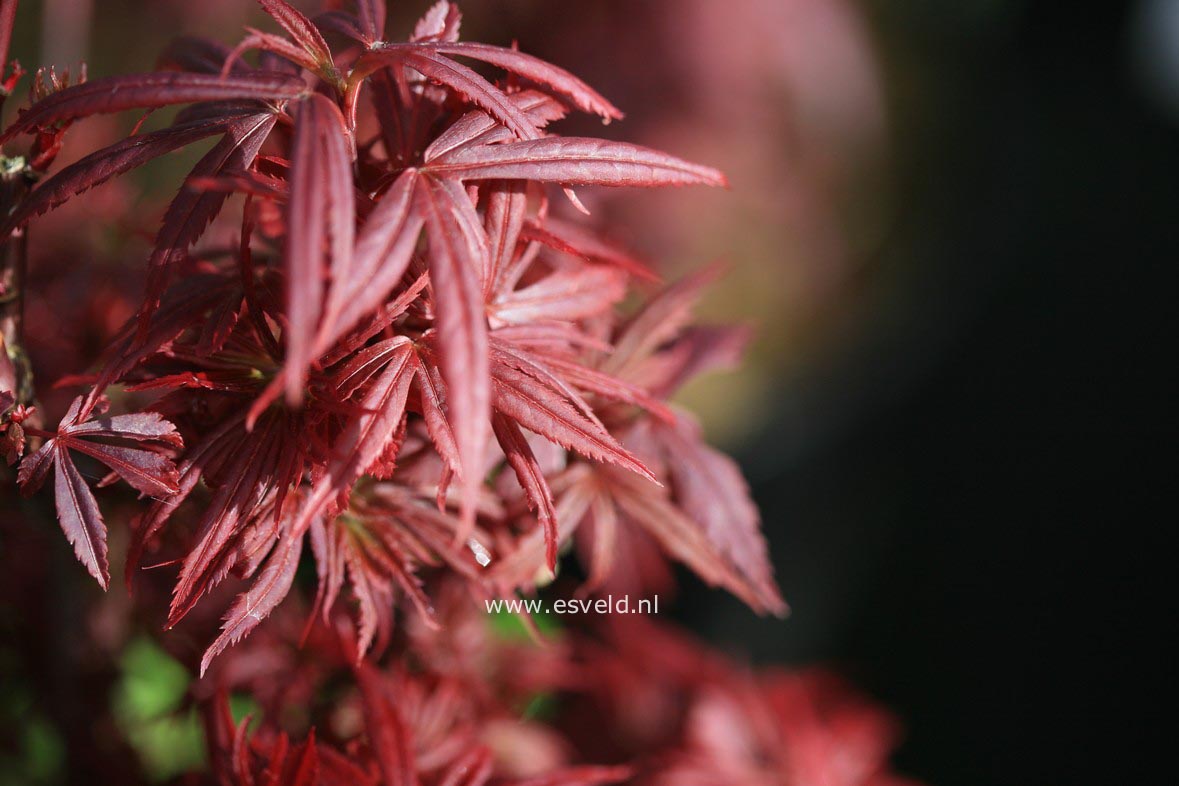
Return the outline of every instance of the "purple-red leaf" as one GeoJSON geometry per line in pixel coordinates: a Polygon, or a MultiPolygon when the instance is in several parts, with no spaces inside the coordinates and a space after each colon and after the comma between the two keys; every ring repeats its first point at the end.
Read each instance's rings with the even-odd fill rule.
{"type": "Polygon", "coordinates": [[[550,571],[555,571],[558,540],[557,523],[552,492],[545,480],[543,472],[524,435],[513,421],[499,413],[494,413],[492,422],[495,435],[524,492],[530,508],[534,509],[545,535],[546,563],[550,571]]]}
{"type": "Polygon", "coordinates": [[[371,49],[359,58],[354,68],[352,79],[386,66],[399,66],[410,67],[427,78],[448,87],[488,113],[522,139],[535,139],[538,134],[531,120],[505,93],[473,70],[423,45],[389,44],[371,49]]]}
{"type": "Polygon", "coordinates": [[[407,269],[418,240],[424,220],[412,210],[417,176],[416,170],[409,169],[404,172],[384,194],[368,218],[356,241],[347,277],[334,277],[318,345],[321,350],[328,347],[386,300],[407,269]]]}
{"type": "Polygon", "coordinates": [[[89,155],[62,170],[39,185],[8,218],[0,229],[0,237],[6,237],[12,229],[21,225],[34,216],[42,214],[58,206],[71,197],[90,189],[162,155],[224,130],[230,118],[213,118],[193,121],[147,134],[133,136],[89,155]]]}
{"type": "Polygon", "coordinates": [[[517,324],[549,320],[575,321],[601,313],[609,309],[625,296],[625,276],[615,269],[599,266],[583,266],[578,268],[556,272],[527,287],[510,292],[498,299],[490,311],[492,315],[500,324],[517,324]]]}
{"type": "Polygon", "coordinates": [[[318,94],[299,104],[295,116],[296,128],[292,154],[290,195],[287,213],[287,352],[285,376],[285,390],[288,403],[295,406],[302,401],[304,379],[315,355],[315,339],[321,320],[325,278],[346,282],[351,265],[355,217],[350,158],[346,145],[346,131],[343,118],[333,102],[318,94]]]}
{"type": "Polygon", "coordinates": [[[386,19],[386,7],[385,0],[357,0],[358,17],[363,31],[371,43],[383,38],[386,19]]]}
{"type": "Polygon", "coordinates": [[[734,575],[740,577],[740,586],[734,590],[759,613],[785,614],[786,607],[775,584],[765,541],[760,530],[760,517],[740,470],[732,459],[704,443],[697,425],[682,415],[673,426],[658,426],[654,432],[663,442],[673,490],[679,507],[698,524],[716,552],[732,566],[734,575]]]}
{"type": "MultiPolygon", "coordinates": [[[[484,111],[472,110],[461,117],[435,138],[422,154],[422,160],[427,162],[457,147],[476,144],[489,144],[514,138],[510,132],[484,111]],[[502,136],[496,132],[503,132],[502,136]]],[[[535,127],[540,128],[565,116],[568,112],[561,103],[552,97],[534,90],[510,94],[508,98],[527,114],[535,127]]]]}
{"type": "Polygon", "coordinates": [[[290,36],[293,40],[307,52],[320,67],[332,67],[333,63],[331,52],[321,33],[306,16],[283,0],[257,0],[263,8],[290,36]]]}
{"type": "Polygon", "coordinates": [[[82,415],[83,397],[79,396],[72,403],[53,438],[47,440],[37,452],[25,457],[18,472],[18,482],[26,495],[40,487],[51,468],[56,468],[55,493],[58,518],[79,559],[105,590],[109,583],[109,568],[106,556],[106,530],[95,499],[74,463],[70,450],[86,454],[105,464],[135,488],[145,494],[166,497],[178,491],[177,470],[169,458],[151,450],[92,441],[96,438],[120,439],[136,442],[152,442],[179,448],[183,444],[173,425],[154,413],[124,415],[77,422],[82,415]]]}
{"type": "Polygon", "coordinates": [[[291,587],[302,550],[303,530],[285,532],[280,536],[271,553],[263,570],[249,590],[241,594],[225,616],[221,633],[203,655],[200,667],[200,676],[204,675],[211,661],[227,647],[237,643],[256,627],[286,596],[291,587]]]}
{"type": "MultiPolygon", "coordinates": [[[[166,288],[173,264],[183,258],[216,216],[227,199],[227,193],[207,192],[185,188],[173,199],[166,212],[149,263],[144,303],[139,313],[139,339],[145,339],[149,322],[166,288]]],[[[278,118],[275,113],[268,112],[249,116],[232,124],[225,137],[198,162],[189,174],[189,180],[216,177],[227,171],[245,170],[251,164],[278,118]]]]}
{"type": "Polygon", "coordinates": [[[54,448],[56,469],[55,486],[56,509],[60,524],[77,557],[105,591],[109,585],[109,565],[107,557],[106,528],[94,496],[63,445],[57,443],[54,448]]]}
{"type": "Polygon", "coordinates": [[[532,376],[501,362],[492,366],[493,403],[496,410],[511,418],[521,425],[547,439],[595,460],[616,464],[652,481],[656,478],[641,462],[624,448],[598,424],[591,421],[560,391],[532,376]]]}
{"type": "Polygon", "coordinates": [[[305,91],[304,83],[298,78],[270,72],[222,76],[183,72],[159,72],[101,78],[56,92],[21,113],[14,123],[0,136],[0,144],[17,135],[53,123],[68,121],[89,115],[196,102],[235,99],[279,100],[295,98],[305,91]]]}
{"type": "Polygon", "coordinates": [[[423,44],[446,54],[467,57],[488,63],[547,87],[583,111],[601,116],[606,120],[623,118],[623,114],[606,99],[568,71],[517,50],[477,43],[440,42],[433,44],[423,44]]]}
{"type": "Polygon", "coordinates": [[[462,180],[475,179],[523,179],[574,185],[627,186],[640,187],[699,184],[717,186],[727,185],[724,175],[715,169],[692,163],[658,151],[626,143],[579,137],[547,137],[539,139],[524,139],[503,144],[458,148],[439,156],[423,167],[423,171],[434,175],[462,180]]]}
{"type": "Polygon", "coordinates": [[[483,230],[458,216],[461,210],[471,210],[470,202],[460,189],[457,195],[444,184],[424,179],[419,202],[425,218],[429,243],[431,284],[434,294],[442,377],[447,387],[447,401],[463,473],[464,527],[473,523],[474,494],[478,485],[484,447],[489,435],[490,396],[487,325],[479,279],[486,265],[486,247],[470,235],[483,230]]]}

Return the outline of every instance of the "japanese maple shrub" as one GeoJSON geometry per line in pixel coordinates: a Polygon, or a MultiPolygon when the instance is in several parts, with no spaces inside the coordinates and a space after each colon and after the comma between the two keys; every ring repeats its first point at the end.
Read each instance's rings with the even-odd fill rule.
{"type": "MultiPolygon", "coordinates": [[[[364,696],[367,742],[340,750],[308,741],[291,749],[272,735],[249,742],[222,702],[209,704],[211,763],[223,783],[483,783],[502,776],[483,747],[426,756],[430,721],[415,717],[443,688],[436,678],[419,685],[423,648],[442,646],[483,599],[530,593],[552,578],[567,547],[585,566],[584,592],[644,585],[674,559],[761,613],[784,614],[749,493],[734,461],[704,444],[697,424],[667,400],[688,377],[734,360],[746,338],[741,329],[692,325],[690,311],[714,270],[663,287],[645,264],[580,223],[556,218],[554,199],[581,209],[575,187],[724,186],[718,171],[633,144],[557,135],[549,127],[573,110],[619,120],[621,111],[572,74],[514,49],[459,41],[460,13],[445,0],[428,9],[406,41],[387,41],[383,0],[364,0],[309,18],[282,0],[260,0],[276,31],[249,30],[236,48],[186,37],[168,49],[153,73],[72,80],[39,70],[30,104],[0,133],[3,157],[3,348],[0,358],[1,440],[25,495],[52,483],[57,518],[79,561],[105,590],[110,581],[106,522],[76,459],[95,460],[144,497],[125,561],[129,590],[146,555],[179,565],[165,627],[175,626],[229,575],[248,581],[201,660],[200,673],[259,625],[291,591],[305,550],[312,552],[318,583],[303,636],[312,652],[341,651],[364,696]],[[214,140],[168,204],[148,259],[143,301],[55,427],[40,423],[19,313],[27,226],[41,213],[153,159],[207,139],[214,140]],[[134,134],[49,174],[69,127],[95,114],[182,106],[167,126],[134,134]],[[144,411],[110,414],[107,392],[118,389],[152,402],[144,411]],[[232,248],[203,239],[213,222],[237,227],[232,248]],[[368,665],[383,652],[393,665],[392,678],[368,665]]],[[[556,770],[535,784],[615,782],[636,775],[628,768],[556,770]]],[[[0,61],[4,61],[16,3],[4,0],[0,20],[0,61]]],[[[8,96],[21,74],[14,64],[2,86],[8,96]]]]}

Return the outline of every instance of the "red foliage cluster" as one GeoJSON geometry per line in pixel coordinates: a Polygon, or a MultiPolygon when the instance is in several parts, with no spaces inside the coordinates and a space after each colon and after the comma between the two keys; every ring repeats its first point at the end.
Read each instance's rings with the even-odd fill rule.
{"type": "MultiPolygon", "coordinates": [[[[822,680],[741,676],[652,628],[612,636],[610,646],[575,643],[570,650],[513,660],[486,640],[478,658],[453,656],[482,599],[533,593],[554,576],[562,548],[575,549],[587,573],[582,592],[649,586],[676,559],[762,613],[784,613],[749,492],[734,461],[704,444],[697,424],[667,400],[688,377],[734,361],[746,339],[742,329],[691,325],[691,309],[715,269],[662,288],[646,265],[605,238],[554,215],[552,183],[579,209],[575,186],[724,185],[720,172],[636,145],[552,134],[548,126],[573,110],[619,119],[617,108],[570,73],[513,49],[458,41],[460,13],[446,0],[431,7],[406,42],[386,42],[383,1],[367,0],[310,19],[282,0],[260,0],[283,34],[251,30],[236,48],[185,38],[166,51],[159,71],[74,83],[39,71],[33,101],[0,135],[0,145],[32,138],[12,173],[29,181],[7,198],[0,234],[14,248],[29,220],[96,186],[170,152],[215,137],[168,206],[149,257],[145,298],[54,430],[32,423],[32,380],[9,357],[22,337],[11,327],[0,361],[1,438],[27,495],[53,475],[57,517],[78,558],[105,590],[110,581],[106,524],[76,460],[97,461],[149,500],[133,527],[126,569],[128,588],[144,555],[180,566],[166,626],[174,626],[230,575],[249,581],[202,660],[201,672],[275,610],[292,589],[305,546],[313,553],[319,583],[303,636],[322,657],[316,669],[348,668],[355,679],[365,733],[293,745],[271,725],[254,735],[232,723],[224,699],[211,700],[206,719],[215,772],[225,784],[596,784],[633,778],[642,783],[876,783],[890,726],[858,704],[826,716],[830,694],[822,680]],[[608,767],[575,767],[566,760],[578,734],[550,744],[488,737],[505,715],[504,686],[567,692],[599,707],[607,728],[627,728],[628,675],[637,670],[666,693],[651,700],[687,712],[639,749],[613,751],[608,767]],[[133,134],[43,178],[71,124],[92,115],[184,105],[167,127],[133,134]],[[555,751],[541,774],[504,768],[512,744],[555,751]],[[107,415],[111,386],[151,397],[146,411],[107,415]],[[201,242],[213,220],[241,226],[232,248],[201,242]],[[365,655],[391,651],[398,666],[382,674],[365,655]],[[494,83],[463,61],[477,61],[504,74],[494,83]],[[347,584],[354,623],[338,610],[347,584]],[[399,605],[415,609],[395,628],[392,614],[399,605]],[[500,659],[494,679],[476,667],[500,659]]],[[[239,653],[214,674],[223,687],[251,656],[239,653]]],[[[5,48],[15,3],[5,2],[0,19],[5,48]]]]}
{"type": "Polygon", "coordinates": [[[321,628],[295,656],[299,621],[287,613],[277,615],[277,624],[215,667],[204,712],[215,766],[224,783],[265,783],[265,772],[283,773],[277,783],[296,784],[566,784],[629,783],[638,786],[691,786],[711,784],[826,786],[904,786],[912,783],[887,772],[887,757],[898,736],[891,716],[851,692],[837,677],[823,671],[752,671],[717,655],[680,633],[634,616],[616,617],[591,630],[568,633],[545,645],[492,633],[452,583],[441,588],[438,612],[447,625],[443,631],[412,623],[397,637],[395,667],[388,672],[352,660],[346,624],[321,628]],[[315,731],[292,739],[269,724],[250,734],[246,720],[234,726],[224,700],[229,690],[246,690],[261,700],[267,717],[281,717],[333,684],[341,685],[311,718],[315,731]],[[244,665],[250,660],[279,668],[287,678],[277,686],[266,672],[244,665]],[[352,670],[352,686],[334,679],[339,670],[352,670]],[[576,761],[605,762],[589,767],[576,761]],[[316,775],[299,775],[314,766],[316,775]]]}
{"type": "Polygon", "coordinates": [[[135,135],[87,156],[41,182],[6,218],[3,235],[70,197],[167,152],[219,134],[166,212],[149,264],[147,292],[138,316],[117,338],[91,389],[21,465],[20,484],[32,493],[53,469],[59,519],[80,560],[105,588],[109,580],[104,524],[94,497],[70,459],[72,450],[95,457],[153,501],[136,526],[132,555],[137,558],[202,485],[207,488],[175,589],[169,626],[230,573],[258,578],[233,607],[206,660],[246,634],[287,595],[306,536],[316,554],[325,616],[347,579],[359,604],[361,654],[388,625],[395,596],[407,596],[428,615],[416,573],[420,565],[442,565],[467,577],[479,595],[532,588],[540,569],[555,570],[559,546],[577,533],[595,587],[609,580],[612,555],[644,537],[762,611],[782,612],[755,512],[733,462],[705,446],[688,417],[663,401],[687,375],[731,354],[737,333],[685,328],[690,306],[707,275],[662,290],[630,317],[617,310],[631,277],[651,277],[638,261],[585,230],[550,217],[546,184],[636,186],[724,183],[716,171],[633,145],[547,134],[544,127],[574,106],[612,120],[620,112],[571,74],[514,50],[457,41],[460,14],[449,2],[431,8],[407,43],[385,43],[380,3],[310,20],[282,1],[262,3],[290,37],[254,31],[232,52],[208,42],[181,41],[166,60],[176,70],[99,79],[54,91],[22,112],[0,137],[5,143],[26,132],[41,141],[88,114],[189,104],[165,129],[135,135]],[[189,252],[235,192],[245,193],[240,247],[189,252]],[[104,417],[102,392],[111,384],[162,394],[150,414],[104,417]],[[499,87],[455,59],[456,55],[494,64],[510,75],[499,87]],[[248,48],[264,50],[260,67],[251,69],[239,56],[248,48]],[[518,482],[484,483],[502,464],[518,482]],[[332,53],[320,28],[351,42],[332,53]],[[535,435],[565,450],[537,446],[535,435]]]}

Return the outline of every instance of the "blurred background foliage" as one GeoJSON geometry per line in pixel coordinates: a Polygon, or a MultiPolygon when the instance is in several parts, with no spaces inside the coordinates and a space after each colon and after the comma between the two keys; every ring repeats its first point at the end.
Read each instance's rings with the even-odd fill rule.
{"type": "MultiPolygon", "coordinates": [[[[595,217],[673,276],[721,257],[733,267],[706,307],[708,318],[752,322],[758,336],[744,369],[702,381],[684,393],[714,439],[740,458],[761,504],[781,583],[795,614],[785,623],[756,619],[731,599],[686,581],[674,615],[708,637],[760,661],[833,662],[897,711],[909,729],[897,768],[932,784],[1129,783],[1160,730],[1147,714],[1125,714],[1126,676],[1158,657],[1134,652],[1128,592],[1161,590],[1162,573],[1144,569],[1141,554],[1163,553],[1155,521],[1172,479],[1155,480],[1134,460],[1152,447],[1173,451],[1173,346],[1166,341],[1173,289],[1160,283],[1179,246],[1179,1],[1145,0],[1086,8],[1017,0],[613,0],[560,4],[538,0],[468,0],[464,37],[520,45],[583,76],[627,112],[628,119],[603,131],[723,168],[733,180],[730,193],[583,194],[595,217]]],[[[0,784],[56,782],[62,756],[111,760],[128,744],[126,769],[165,779],[199,755],[193,722],[183,709],[184,668],[138,633],[159,621],[138,619],[121,589],[102,597],[73,564],[52,521],[32,502],[2,501],[0,784]],[[52,599],[27,595],[49,575],[52,599]],[[103,753],[67,749],[84,737],[103,753]],[[45,524],[32,532],[12,524],[22,517],[45,524]]],[[[34,225],[40,259],[70,257],[68,267],[45,262],[40,275],[84,307],[99,292],[108,306],[88,323],[93,335],[76,350],[78,324],[41,313],[43,378],[80,371],[122,315],[119,291],[136,292],[161,188],[192,164],[199,150],[106,186],[34,225]],[[115,216],[126,197],[146,207],[142,214],[115,216]]],[[[230,40],[261,16],[247,0],[23,0],[13,50],[25,65],[87,61],[92,76],[149,68],[168,37],[184,31],[230,40]]],[[[63,160],[127,130],[131,118],[87,121],[72,133],[63,160]]],[[[406,31],[425,3],[394,2],[389,31],[406,31]]]]}

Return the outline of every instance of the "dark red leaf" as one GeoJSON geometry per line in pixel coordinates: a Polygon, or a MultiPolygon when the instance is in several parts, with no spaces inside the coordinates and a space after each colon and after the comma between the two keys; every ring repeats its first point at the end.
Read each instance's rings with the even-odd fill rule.
{"type": "Polygon", "coordinates": [[[306,16],[283,0],[257,0],[263,8],[290,36],[293,40],[307,52],[320,67],[331,67],[333,63],[331,52],[321,33],[306,16]]]}
{"type": "Polygon", "coordinates": [[[219,132],[223,132],[231,118],[214,118],[194,121],[142,135],[136,135],[94,153],[65,168],[39,185],[17,208],[0,229],[0,237],[6,237],[12,229],[21,225],[31,218],[53,209],[71,197],[102,184],[111,178],[142,165],[155,158],[219,132]]]}
{"type": "Polygon", "coordinates": [[[57,513],[62,529],[75,551],[77,557],[105,591],[109,585],[109,566],[107,557],[106,528],[95,498],[63,445],[54,443],[54,455],[56,471],[55,484],[55,496],[57,513]]]}
{"type": "Polygon", "coordinates": [[[395,705],[389,701],[380,677],[373,668],[366,663],[362,663],[356,671],[363,703],[365,726],[369,741],[385,786],[417,786],[418,780],[414,763],[413,739],[395,705]]]}
{"type": "Polygon", "coordinates": [[[511,130],[521,139],[535,139],[538,134],[532,122],[505,93],[471,69],[423,45],[387,44],[371,49],[360,57],[354,67],[353,79],[387,66],[399,66],[412,68],[427,78],[446,86],[487,112],[498,121],[511,130]]]}
{"type": "Polygon", "coordinates": [[[410,169],[404,172],[383,195],[358,236],[347,277],[333,277],[321,335],[317,343],[322,350],[328,347],[384,302],[407,270],[423,224],[423,219],[413,211],[417,171],[410,169]]]}
{"type": "Polygon", "coordinates": [[[492,368],[492,390],[495,409],[508,416],[521,425],[547,439],[595,460],[616,464],[654,482],[655,476],[598,424],[591,421],[558,390],[504,363],[497,363],[492,368]]]}
{"type": "MultiPolygon", "coordinates": [[[[228,194],[182,189],[167,208],[149,263],[144,303],[139,313],[139,340],[146,339],[148,324],[167,286],[172,266],[186,255],[189,247],[198,240],[225,202],[228,194]]],[[[267,112],[251,116],[232,124],[226,136],[197,163],[189,174],[189,179],[215,177],[226,171],[244,170],[251,164],[277,120],[277,114],[267,112]]]]}
{"type": "Polygon", "coordinates": [[[248,634],[285,598],[292,584],[301,553],[304,531],[291,529],[280,536],[262,572],[248,591],[240,595],[225,616],[221,634],[209,647],[201,658],[200,676],[204,675],[213,659],[227,647],[237,643],[248,634]]]}
{"type": "Polygon", "coordinates": [[[49,124],[72,120],[89,115],[196,102],[235,99],[281,100],[294,98],[306,91],[302,80],[271,72],[224,76],[182,72],[159,72],[101,78],[56,92],[24,111],[0,137],[0,144],[17,135],[49,124]]]}
{"type": "Polygon", "coordinates": [[[343,118],[332,101],[321,95],[314,95],[298,105],[295,115],[296,128],[293,146],[286,250],[287,316],[285,383],[286,398],[289,404],[296,405],[302,401],[304,380],[315,355],[315,337],[321,322],[325,280],[348,281],[352,258],[355,212],[352,191],[351,161],[346,144],[347,134],[343,118]]]}

